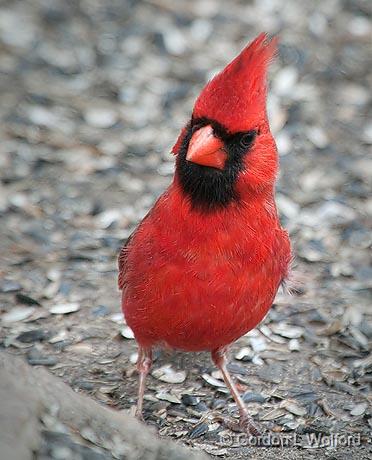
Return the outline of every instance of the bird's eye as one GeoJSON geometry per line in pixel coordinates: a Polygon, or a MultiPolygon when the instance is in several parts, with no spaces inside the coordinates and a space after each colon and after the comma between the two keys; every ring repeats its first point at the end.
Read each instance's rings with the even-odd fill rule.
{"type": "Polygon", "coordinates": [[[255,136],[255,132],[253,131],[251,132],[249,132],[242,135],[239,142],[241,147],[246,148],[247,148],[251,145],[253,141],[255,136]]]}

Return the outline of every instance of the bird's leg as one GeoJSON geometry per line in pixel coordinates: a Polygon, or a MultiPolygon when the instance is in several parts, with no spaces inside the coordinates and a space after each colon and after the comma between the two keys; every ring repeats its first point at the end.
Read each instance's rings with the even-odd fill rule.
{"type": "Polygon", "coordinates": [[[225,424],[234,431],[243,431],[254,436],[258,436],[261,435],[261,430],[256,425],[250,416],[243,400],[239,393],[237,388],[226,366],[227,362],[226,357],[226,348],[222,348],[215,350],[211,353],[212,359],[221,372],[225,383],[238,407],[240,417],[238,424],[224,419],[225,424]]]}
{"type": "Polygon", "coordinates": [[[143,414],[142,416],[143,408],[143,402],[145,387],[146,377],[150,370],[152,363],[152,352],[151,348],[145,348],[139,345],[137,364],[137,370],[139,374],[139,380],[138,397],[136,411],[135,416],[141,420],[143,420],[143,414]]]}

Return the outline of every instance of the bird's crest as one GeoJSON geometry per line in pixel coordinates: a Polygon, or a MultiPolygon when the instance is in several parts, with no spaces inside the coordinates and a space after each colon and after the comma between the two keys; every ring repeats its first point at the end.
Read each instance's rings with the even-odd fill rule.
{"type": "MultiPolygon", "coordinates": [[[[267,76],[267,69],[270,63],[275,56],[277,49],[277,37],[271,38],[265,33],[261,33],[256,39],[244,48],[238,56],[210,81],[205,86],[196,101],[193,112],[193,118],[206,118],[216,120],[231,132],[237,132],[258,129],[267,122],[266,110],[267,76]]],[[[173,153],[177,154],[186,130],[184,128],[172,150],[173,153]]]]}
{"type": "Polygon", "coordinates": [[[277,38],[270,39],[267,34],[261,33],[255,40],[242,50],[242,52],[208,83],[204,88],[196,101],[193,112],[193,118],[213,118],[232,132],[244,131],[256,128],[266,119],[266,79],[267,69],[276,52],[277,46],[277,38]]]}

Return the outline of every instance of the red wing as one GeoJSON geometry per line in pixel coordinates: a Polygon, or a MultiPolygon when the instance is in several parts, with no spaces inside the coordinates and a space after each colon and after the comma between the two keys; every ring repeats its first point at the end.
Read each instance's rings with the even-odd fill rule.
{"type": "Polygon", "coordinates": [[[127,255],[128,245],[134,233],[134,231],[127,239],[125,243],[120,252],[118,260],[119,273],[118,278],[118,286],[121,291],[124,287],[124,278],[126,265],[127,255]]]}
{"type": "Polygon", "coordinates": [[[119,273],[118,278],[118,286],[121,291],[124,287],[125,285],[124,274],[125,276],[127,258],[128,246],[131,240],[137,231],[146,219],[150,216],[151,210],[145,215],[145,216],[142,221],[134,231],[130,234],[120,252],[118,260],[119,273]]]}

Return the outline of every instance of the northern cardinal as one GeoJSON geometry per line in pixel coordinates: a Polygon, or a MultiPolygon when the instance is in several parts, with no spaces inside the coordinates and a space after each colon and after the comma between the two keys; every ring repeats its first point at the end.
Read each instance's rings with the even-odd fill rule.
{"type": "Polygon", "coordinates": [[[280,227],[274,197],[274,188],[278,165],[277,149],[269,127],[266,111],[266,80],[267,68],[276,51],[276,40],[262,33],[204,87],[195,104],[190,121],[182,130],[172,151],[176,157],[176,167],[173,181],[127,241],[119,256],[119,287],[122,291],[122,309],[127,323],[133,331],[139,347],[137,367],[139,374],[139,389],[136,415],[141,419],[146,376],[152,364],[152,348],[163,347],[187,351],[209,351],[239,409],[241,429],[254,435],[258,432],[227,369],[225,353],[230,344],[259,324],[271,306],[279,286],[287,278],[291,257],[290,243],[287,232],[280,227]]]}

